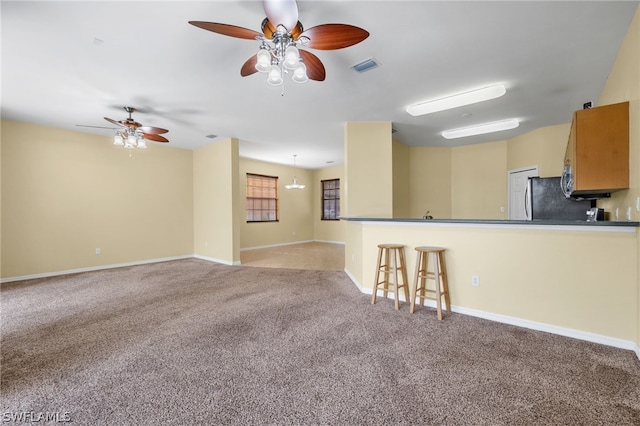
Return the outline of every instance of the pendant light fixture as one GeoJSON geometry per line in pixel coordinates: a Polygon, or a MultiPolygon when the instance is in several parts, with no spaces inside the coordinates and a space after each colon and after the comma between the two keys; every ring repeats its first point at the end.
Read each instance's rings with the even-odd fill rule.
{"type": "Polygon", "coordinates": [[[294,161],[294,175],[293,180],[291,184],[285,185],[285,188],[288,190],[300,189],[300,190],[305,188],[306,186],[303,184],[299,184],[295,175],[296,163],[296,159],[297,155],[293,155],[294,161]]]}

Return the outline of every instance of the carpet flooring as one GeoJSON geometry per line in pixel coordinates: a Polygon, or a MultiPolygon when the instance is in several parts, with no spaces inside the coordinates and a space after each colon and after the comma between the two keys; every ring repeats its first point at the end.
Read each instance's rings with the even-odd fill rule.
{"type": "Polygon", "coordinates": [[[375,425],[640,425],[640,362],[633,352],[456,314],[438,322],[433,309],[425,308],[411,315],[406,304],[396,312],[392,300],[381,300],[375,305],[340,271],[282,269],[220,265],[196,259],[181,260],[11,283],[1,285],[1,397],[2,421],[54,413],[76,425],[375,425]]]}

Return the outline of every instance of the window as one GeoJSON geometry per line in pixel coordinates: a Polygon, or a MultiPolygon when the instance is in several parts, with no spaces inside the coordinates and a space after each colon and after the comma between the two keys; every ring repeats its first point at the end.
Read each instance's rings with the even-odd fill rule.
{"type": "Polygon", "coordinates": [[[322,188],[322,220],[339,220],[340,212],[340,179],[321,180],[322,188]]]}
{"type": "Polygon", "coordinates": [[[263,222],[278,221],[278,193],[277,188],[278,178],[276,177],[252,174],[247,173],[246,178],[246,222],[263,222]]]}

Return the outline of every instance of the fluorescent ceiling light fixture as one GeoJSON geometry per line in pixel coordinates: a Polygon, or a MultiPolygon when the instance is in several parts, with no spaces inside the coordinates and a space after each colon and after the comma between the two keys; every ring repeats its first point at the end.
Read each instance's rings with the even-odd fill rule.
{"type": "Polygon", "coordinates": [[[447,97],[420,103],[408,106],[406,110],[410,115],[415,116],[423,115],[436,112],[493,99],[503,96],[507,92],[503,84],[498,84],[447,97]]]}
{"type": "Polygon", "coordinates": [[[467,127],[443,131],[442,136],[447,139],[452,139],[501,131],[517,128],[519,125],[518,119],[509,119],[507,120],[498,121],[467,127]]]}

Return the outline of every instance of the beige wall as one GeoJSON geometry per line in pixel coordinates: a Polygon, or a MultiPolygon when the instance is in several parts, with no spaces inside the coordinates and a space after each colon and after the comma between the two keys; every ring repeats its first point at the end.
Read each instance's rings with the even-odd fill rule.
{"type": "Polygon", "coordinates": [[[391,132],[391,122],[347,122],[345,126],[344,153],[345,161],[345,179],[343,192],[346,202],[343,206],[344,210],[344,216],[349,217],[363,216],[368,217],[393,217],[393,159],[391,132]]]}
{"type": "Polygon", "coordinates": [[[540,176],[560,176],[570,127],[570,122],[565,124],[540,128],[508,140],[450,148],[416,147],[409,147],[410,213],[408,217],[421,218],[428,209],[435,218],[488,219],[507,219],[508,203],[508,171],[531,166],[538,166],[540,176]]]}
{"type": "Polygon", "coordinates": [[[408,146],[396,141],[392,141],[392,165],[393,187],[392,191],[393,203],[393,212],[392,217],[397,218],[405,218],[410,217],[410,174],[408,165],[410,160],[410,150],[408,146]]]}
{"type": "Polygon", "coordinates": [[[537,129],[531,132],[516,137],[508,141],[507,158],[507,170],[519,169],[532,166],[538,166],[539,174],[542,177],[547,177],[560,176],[562,172],[565,152],[570,129],[570,123],[566,123],[559,125],[546,127],[537,129]]]}
{"type": "Polygon", "coordinates": [[[238,217],[240,224],[240,247],[244,249],[314,240],[314,172],[304,169],[241,158],[240,162],[239,183],[239,191],[241,199],[238,217]],[[279,209],[279,218],[278,222],[258,223],[247,223],[245,214],[246,202],[246,173],[259,174],[278,177],[279,209]],[[304,190],[285,190],[285,185],[292,182],[295,173],[299,183],[307,185],[304,190]]]}
{"type": "Polygon", "coordinates": [[[509,140],[450,148],[442,147],[410,147],[409,171],[411,184],[410,195],[410,217],[421,218],[428,209],[435,218],[507,219],[508,197],[507,190],[509,170],[538,165],[540,176],[560,176],[570,125],[570,123],[537,129],[509,140]]]}
{"type": "MultiPolygon", "coordinates": [[[[313,183],[309,186],[313,193],[314,239],[317,241],[344,243],[345,223],[339,220],[322,220],[322,192],[321,181],[331,179],[340,179],[341,186],[344,182],[344,169],[341,167],[330,167],[313,171],[313,183]]],[[[342,195],[343,191],[341,189],[341,212],[342,210],[342,195]]]]}
{"type": "Polygon", "coordinates": [[[507,172],[506,168],[507,142],[503,141],[452,148],[452,218],[473,219],[486,219],[505,218],[499,208],[507,206],[507,172]]]}
{"type": "Polygon", "coordinates": [[[146,150],[133,151],[132,156],[124,148],[112,146],[110,137],[98,136],[12,121],[2,120],[2,277],[7,278],[171,257],[192,255],[193,242],[192,152],[153,144],[146,150]],[[101,248],[101,254],[96,256],[96,248],[101,248]]]}
{"type": "Polygon", "coordinates": [[[239,159],[239,143],[237,139],[229,138],[208,145],[195,151],[193,155],[194,242],[194,254],[228,264],[238,264],[240,260],[240,228],[239,159]]]}
{"type": "Polygon", "coordinates": [[[421,218],[429,211],[434,218],[452,218],[452,188],[451,184],[452,168],[452,148],[432,147],[411,147],[409,160],[410,210],[408,217],[421,218]]]}

